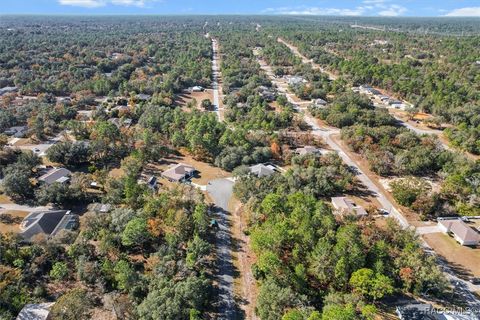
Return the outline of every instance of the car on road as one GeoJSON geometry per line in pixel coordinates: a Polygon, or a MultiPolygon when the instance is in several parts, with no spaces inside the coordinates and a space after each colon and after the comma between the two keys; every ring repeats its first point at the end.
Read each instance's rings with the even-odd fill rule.
{"type": "Polygon", "coordinates": [[[34,148],[33,151],[35,153],[39,153],[40,151],[40,149],[36,148],[34,148]]]}
{"type": "Polygon", "coordinates": [[[384,215],[389,215],[390,212],[387,210],[383,208],[382,208],[378,210],[379,214],[384,215]]]}
{"type": "Polygon", "coordinates": [[[480,284],[480,279],[479,277],[475,277],[473,278],[472,278],[468,281],[471,283],[475,285],[476,285],[480,284]]]}

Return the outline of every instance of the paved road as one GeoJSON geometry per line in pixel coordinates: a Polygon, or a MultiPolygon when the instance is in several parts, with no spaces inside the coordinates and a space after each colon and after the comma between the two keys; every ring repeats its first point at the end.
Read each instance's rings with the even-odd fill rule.
{"type": "MultiPolygon", "coordinates": [[[[281,38],[276,39],[281,43],[288,47],[296,56],[300,58],[304,64],[311,64],[313,68],[319,70],[323,73],[327,74],[331,80],[338,78],[330,72],[326,71],[324,68],[314,62],[313,59],[309,59],[305,56],[299,52],[298,48],[292,45],[281,38]]],[[[392,116],[403,126],[416,133],[421,135],[423,134],[436,135],[440,137],[443,131],[432,129],[427,129],[419,128],[406,121],[404,121],[396,115],[391,113],[392,116]]],[[[444,148],[448,150],[452,150],[450,146],[439,139],[440,142],[444,148]]]]}
{"type": "Polygon", "coordinates": [[[296,56],[300,57],[303,63],[312,65],[313,69],[315,69],[319,70],[323,73],[327,74],[328,75],[330,80],[334,80],[338,78],[337,77],[332,73],[326,70],[321,66],[315,63],[314,63],[313,59],[309,59],[305,56],[299,52],[298,48],[288,43],[281,38],[278,38],[277,41],[287,46],[296,56]]]}
{"type": "Polygon", "coordinates": [[[299,113],[303,114],[303,117],[306,123],[310,125],[312,134],[322,137],[330,147],[331,149],[336,151],[346,164],[356,169],[358,173],[357,177],[372,193],[383,207],[385,209],[390,212],[391,216],[395,218],[403,228],[407,228],[409,225],[406,219],[402,215],[372,181],[343,150],[331,137],[332,134],[338,134],[340,129],[329,127],[320,127],[317,123],[316,119],[309,115],[304,109],[299,107],[297,101],[296,103],[293,97],[295,95],[288,92],[288,86],[286,84],[284,79],[274,77],[270,66],[266,65],[265,63],[261,63],[261,67],[271,79],[271,80],[277,87],[279,92],[284,93],[290,103],[292,103],[299,113]]]}
{"type": "Polygon", "coordinates": [[[38,144],[29,144],[18,146],[14,146],[14,148],[17,147],[20,149],[25,150],[30,150],[35,153],[39,156],[44,156],[46,155],[46,151],[52,146],[62,140],[63,136],[65,133],[65,131],[62,131],[59,133],[54,137],[50,139],[45,142],[38,144]],[[39,151],[34,151],[37,150],[39,151]]]}
{"type": "Polygon", "coordinates": [[[217,208],[216,212],[218,217],[219,229],[216,240],[217,249],[218,267],[217,279],[220,293],[219,319],[229,320],[235,319],[236,309],[235,303],[233,297],[233,289],[234,271],[232,262],[231,245],[230,219],[228,209],[228,204],[233,192],[233,181],[221,178],[210,181],[207,186],[207,191],[212,198],[217,208]]]}
{"type": "Polygon", "coordinates": [[[220,69],[218,63],[218,40],[213,38],[212,39],[212,47],[213,51],[212,64],[212,68],[213,80],[212,84],[213,90],[213,100],[214,110],[217,114],[218,119],[220,119],[220,114],[219,107],[220,109],[219,94],[219,82],[220,69]]]}
{"type": "MultiPolygon", "coordinates": [[[[373,182],[342,149],[331,137],[332,134],[338,133],[338,129],[332,128],[321,128],[317,123],[316,119],[311,116],[298,107],[290,93],[289,95],[283,84],[277,86],[281,92],[287,93],[287,99],[296,107],[299,112],[303,113],[304,119],[311,127],[312,134],[321,136],[334,151],[335,149],[346,164],[356,169],[358,173],[357,177],[375,196],[384,209],[390,212],[390,215],[396,219],[403,228],[413,228],[398,210],[394,206],[377,186],[373,182]]],[[[480,300],[472,293],[478,291],[480,286],[473,285],[457,276],[454,270],[451,269],[446,262],[441,259],[434,251],[430,249],[431,253],[436,255],[439,264],[444,273],[456,290],[465,300],[468,306],[473,310],[480,310],[480,300]]],[[[261,66],[271,78],[273,83],[279,83],[280,79],[272,77],[271,68],[268,66],[261,66]]],[[[412,126],[407,123],[403,123],[406,127],[419,133],[417,130],[422,130],[412,126]]],[[[291,49],[293,47],[282,41],[291,49]]],[[[472,320],[476,318],[472,314],[472,320]]],[[[423,244],[428,247],[427,243],[423,244]]]]}
{"type": "Polygon", "coordinates": [[[30,212],[48,210],[52,208],[48,206],[46,206],[32,207],[27,205],[13,204],[4,204],[0,203],[0,214],[6,211],[13,211],[11,210],[19,211],[23,211],[30,212]]]}

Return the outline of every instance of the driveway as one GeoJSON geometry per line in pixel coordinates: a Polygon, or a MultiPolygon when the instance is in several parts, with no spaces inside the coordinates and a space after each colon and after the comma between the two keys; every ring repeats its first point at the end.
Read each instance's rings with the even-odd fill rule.
{"type": "Polygon", "coordinates": [[[51,209],[51,207],[47,206],[32,207],[27,205],[13,204],[14,203],[4,204],[0,203],[0,214],[5,212],[8,211],[23,211],[30,212],[39,211],[43,211],[51,209]]]}
{"type": "Polygon", "coordinates": [[[215,203],[219,227],[216,237],[218,268],[217,278],[219,291],[219,315],[218,319],[225,319],[223,320],[235,319],[236,309],[235,303],[233,297],[233,281],[234,271],[232,261],[231,249],[230,214],[228,211],[228,204],[233,192],[233,182],[228,179],[216,179],[210,181],[207,186],[207,191],[215,203]]]}

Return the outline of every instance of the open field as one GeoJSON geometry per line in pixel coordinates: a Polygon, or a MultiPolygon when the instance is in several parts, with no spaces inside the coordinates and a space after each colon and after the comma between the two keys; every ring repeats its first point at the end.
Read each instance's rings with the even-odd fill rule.
{"type": "Polygon", "coordinates": [[[201,106],[201,102],[205,99],[211,99],[209,100],[213,102],[213,91],[210,89],[206,89],[205,91],[201,92],[194,92],[184,91],[183,93],[175,95],[175,103],[180,106],[181,106],[184,111],[188,111],[188,108],[186,108],[187,104],[193,100],[194,98],[196,101],[196,105],[197,109],[202,109],[201,106]]]}

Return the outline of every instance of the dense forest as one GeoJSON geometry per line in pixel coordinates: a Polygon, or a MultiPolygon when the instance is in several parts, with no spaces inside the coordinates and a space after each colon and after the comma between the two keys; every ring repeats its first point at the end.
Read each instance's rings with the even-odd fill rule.
{"type": "MultiPolygon", "coordinates": [[[[454,146],[480,154],[480,80],[478,20],[362,19],[335,17],[112,17],[11,17],[0,19],[0,88],[7,88],[0,98],[0,166],[0,199],[11,205],[77,210],[80,214],[80,229],[26,243],[17,233],[0,233],[0,319],[14,319],[26,303],[55,302],[50,312],[54,319],[88,319],[102,316],[101,311],[114,310],[116,319],[215,319],[219,312],[217,235],[215,209],[205,190],[188,181],[151,187],[145,180],[147,168],[158,166],[164,159],[188,159],[229,176],[243,216],[253,260],[251,271],[259,291],[255,311],[261,320],[374,319],[395,298],[438,298],[440,302],[452,291],[434,256],[427,254],[414,231],[400,227],[394,219],[385,218],[380,226],[372,216],[381,208],[367,208],[369,217],[338,216],[329,203],[332,196],[368,196],[353,167],[345,164],[305,122],[304,113],[316,117],[321,124],[334,129],[349,151],[361,157],[376,176],[389,179],[392,196],[398,204],[424,220],[450,215],[480,215],[480,162],[445,148],[436,136],[418,134],[401,125],[386,109],[377,108],[367,96],[352,91],[350,87],[365,84],[377,86],[448,123],[445,135],[454,146]],[[198,105],[195,97],[182,104],[182,97],[194,97],[194,86],[202,98],[212,94],[212,39],[219,39],[221,109],[206,98],[198,105]],[[39,183],[43,172],[55,166],[72,170],[68,183],[39,183]],[[333,80],[298,57],[276,38],[280,37],[293,44],[307,57],[339,77],[333,80]],[[290,94],[281,93],[274,81],[294,78],[305,80],[288,86],[290,94]],[[253,174],[249,165],[266,164],[276,169],[266,176],[253,174]],[[24,137],[7,136],[8,129],[26,126],[24,137]],[[353,22],[385,29],[367,30],[349,27],[353,22]],[[301,154],[297,150],[307,146],[318,148],[319,153],[301,154]],[[108,206],[108,213],[89,209],[93,203],[108,206]],[[273,76],[267,74],[259,62],[272,66],[273,76]],[[289,95],[308,102],[300,108],[289,95]],[[20,142],[47,149],[26,149],[20,142]],[[320,107],[314,103],[318,99],[326,103],[320,107]]],[[[0,223],[14,221],[5,214],[0,223]]]]}

